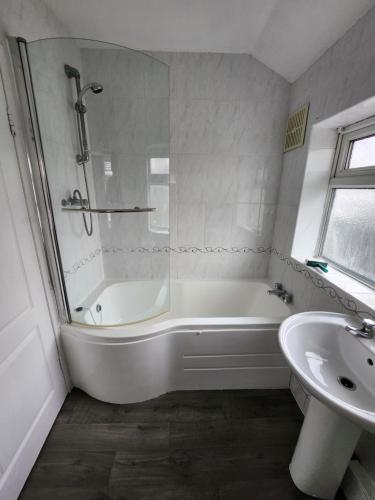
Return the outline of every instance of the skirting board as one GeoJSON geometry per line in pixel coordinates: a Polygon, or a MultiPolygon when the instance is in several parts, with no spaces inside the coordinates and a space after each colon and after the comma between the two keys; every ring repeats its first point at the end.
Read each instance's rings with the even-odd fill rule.
{"type": "Polygon", "coordinates": [[[371,500],[375,499],[375,484],[361,464],[356,460],[352,460],[346,472],[341,486],[347,500],[371,500]]]}

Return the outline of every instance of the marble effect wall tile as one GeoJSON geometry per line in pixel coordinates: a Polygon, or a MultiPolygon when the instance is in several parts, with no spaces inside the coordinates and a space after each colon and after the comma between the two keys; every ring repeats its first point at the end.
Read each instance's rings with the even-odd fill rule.
{"type": "Polygon", "coordinates": [[[177,218],[177,241],[175,246],[192,246],[203,247],[205,243],[205,203],[181,203],[171,209],[176,210],[177,218]]]}
{"type": "Polygon", "coordinates": [[[258,226],[257,246],[271,247],[274,233],[274,225],[276,216],[277,208],[277,204],[261,204],[260,206],[258,226]]]}
{"type": "MultiPolygon", "coordinates": [[[[77,187],[85,198],[86,194],[82,167],[77,166],[75,156],[79,150],[77,138],[76,114],[74,110],[74,88],[64,73],[64,64],[68,63],[82,71],[80,52],[74,40],[55,40],[51,40],[35,42],[29,45],[29,54],[44,153],[61,256],[64,270],[70,270],[74,264],[86,258],[100,246],[100,237],[98,217],[93,215],[93,235],[90,239],[85,232],[81,215],[61,212],[61,200],[71,195],[77,187]]],[[[70,305],[72,309],[83,302],[103,280],[103,272],[102,257],[98,256],[74,275],[65,275],[70,305]]],[[[92,205],[96,204],[91,162],[87,162],[88,181],[92,205]]]]}
{"type": "MultiPolygon", "coordinates": [[[[93,161],[98,201],[111,204],[147,202],[148,160],[153,155],[168,155],[168,130],[171,142],[171,246],[248,246],[269,245],[273,228],[281,168],[282,139],[286,116],[289,85],[284,79],[248,55],[150,53],[151,58],[128,51],[84,49],[82,53],[85,79],[102,81],[105,90],[101,96],[89,96],[90,110],[88,114],[91,142],[96,155],[93,161]],[[113,159],[113,178],[105,180],[102,162],[106,154],[113,159]],[[168,73],[157,59],[170,65],[168,73]],[[169,101],[170,125],[168,129],[168,97],[169,101]],[[116,65],[116,74],[110,71],[116,65]],[[169,95],[167,85],[169,72],[169,95]]],[[[255,262],[256,256],[248,254],[244,256],[182,255],[171,257],[176,275],[194,278],[224,278],[266,276],[267,255],[255,262]]],[[[150,246],[155,239],[149,234],[147,226],[130,221],[118,222],[109,230],[107,222],[101,221],[102,244],[127,247],[140,244],[150,246]]],[[[123,259],[121,270],[128,275],[132,272],[123,259]]],[[[107,272],[114,273],[115,266],[109,262],[107,272]]],[[[160,237],[159,242],[167,244],[167,238],[160,237]]],[[[107,261],[112,256],[104,256],[104,268],[107,261]]]]}
{"type": "Polygon", "coordinates": [[[373,53],[372,49],[375,39],[372,28],[375,18],[375,9],[372,9],[314,64],[291,86],[290,111],[295,109],[306,102],[310,102],[310,110],[305,145],[301,148],[284,155],[282,175],[280,189],[278,213],[275,228],[274,246],[290,255],[298,207],[302,186],[308,150],[309,136],[312,125],[372,96],[375,79],[375,68],[373,62],[373,53]],[[285,211],[290,213],[288,237],[280,249],[280,234],[284,232],[286,222],[285,211]]]}
{"type": "Polygon", "coordinates": [[[276,88],[282,92],[284,87],[289,87],[284,79],[251,56],[244,54],[198,53],[175,53],[172,61],[167,62],[173,66],[175,82],[173,97],[180,99],[215,99],[223,101],[252,100],[254,96],[271,96],[270,91],[276,88]]]}
{"type": "Polygon", "coordinates": [[[280,203],[277,207],[276,221],[275,223],[273,239],[273,246],[286,255],[289,255],[294,235],[294,231],[297,215],[298,209],[298,205],[288,205],[290,204],[280,205],[280,203]]]}
{"type": "MultiPolygon", "coordinates": [[[[126,49],[113,49],[84,48],[81,53],[86,81],[101,81],[105,90],[98,96],[92,95],[87,98],[88,109],[87,116],[93,153],[93,163],[96,197],[101,207],[143,207],[154,206],[156,202],[152,194],[157,188],[159,193],[165,193],[165,200],[157,199],[162,205],[154,208],[168,211],[168,175],[154,175],[151,169],[151,158],[169,157],[169,108],[168,67],[153,58],[139,52],[126,49]],[[111,173],[105,171],[110,167],[111,173]]],[[[169,234],[158,230],[153,225],[153,214],[115,214],[100,217],[101,246],[105,248],[151,248],[155,246],[169,246],[169,234]]],[[[106,252],[103,257],[104,273],[106,278],[122,280],[131,279],[154,279],[168,276],[168,266],[169,258],[167,254],[155,255],[106,252]]]]}
{"type": "MultiPolygon", "coordinates": [[[[281,173],[283,136],[287,111],[289,92],[289,84],[279,76],[251,57],[243,55],[205,54],[168,54],[172,84],[171,101],[172,170],[176,179],[176,205],[194,204],[201,208],[188,211],[178,210],[177,227],[184,227],[186,223],[179,218],[187,216],[191,241],[198,242],[202,240],[202,214],[204,210],[204,246],[269,246],[272,238],[281,173]],[[192,215],[197,212],[194,222],[192,215]]],[[[191,278],[239,278],[267,276],[268,257],[248,254],[244,256],[216,256],[210,255],[178,255],[177,276],[187,276],[191,278]]],[[[186,232],[182,240],[178,233],[175,238],[177,245],[186,245],[186,232]]]]}
{"type": "Polygon", "coordinates": [[[59,36],[66,36],[70,34],[68,27],[61,22],[43,0],[2,0],[1,4],[0,37],[5,39],[5,36],[22,36],[29,41],[43,38],[47,38],[59,36]]]}
{"type": "Polygon", "coordinates": [[[206,205],[205,224],[205,229],[204,240],[205,246],[221,247],[229,247],[232,243],[232,229],[234,205],[221,203],[216,205],[206,205]]]}
{"type": "Polygon", "coordinates": [[[206,280],[235,279],[251,279],[264,278],[268,265],[268,257],[264,255],[256,255],[249,257],[249,254],[233,254],[229,255],[225,254],[179,254],[175,256],[176,275],[177,279],[206,280]]]}

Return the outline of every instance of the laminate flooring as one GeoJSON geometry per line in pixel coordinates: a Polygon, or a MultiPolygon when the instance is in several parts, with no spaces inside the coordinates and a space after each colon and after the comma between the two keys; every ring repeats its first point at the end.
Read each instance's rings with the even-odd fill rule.
{"type": "MultiPolygon", "coordinates": [[[[302,416],[289,390],[180,391],[169,393],[143,403],[116,405],[100,402],[75,389],[67,398],[20,495],[21,500],[306,500],[312,498],[299,492],[291,481],[288,468],[302,423],[302,416]]],[[[340,491],[335,500],[346,500],[340,491]]]]}

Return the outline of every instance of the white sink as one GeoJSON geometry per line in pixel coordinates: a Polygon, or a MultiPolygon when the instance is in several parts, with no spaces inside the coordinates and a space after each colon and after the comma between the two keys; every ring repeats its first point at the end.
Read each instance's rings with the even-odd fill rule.
{"type": "Polygon", "coordinates": [[[352,317],[340,314],[317,312],[296,314],[288,318],[281,326],[279,336],[281,347],[292,369],[313,395],[339,413],[371,432],[375,432],[375,354],[363,345],[369,340],[361,340],[345,331],[345,325],[360,326],[352,317]],[[345,377],[353,382],[356,386],[355,390],[349,390],[338,381],[339,377],[345,377]]]}
{"type": "Polygon", "coordinates": [[[312,394],[305,419],[290,468],[292,477],[297,487],[309,495],[324,499],[333,499],[340,484],[344,473],[363,429],[375,433],[375,366],[374,341],[361,339],[344,330],[347,325],[359,327],[361,322],[343,314],[320,312],[309,312],[295,315],[290,317],[281,324],[279,335],[280,345],[292,370],[312,394]]]}

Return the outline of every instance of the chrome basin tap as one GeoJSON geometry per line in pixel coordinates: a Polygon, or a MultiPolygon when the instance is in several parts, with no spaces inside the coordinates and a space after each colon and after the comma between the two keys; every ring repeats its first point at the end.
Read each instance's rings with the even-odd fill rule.
{"type": "Polygon", "coordinates": [[[349,325],[345,325],[345,330],[355,336],[359,336],[367,339],[371,339],[374,337],[375,331],[375,321],[370,319],[363,319],[362,324],[362,328],[356,328],[349,325]]]}

